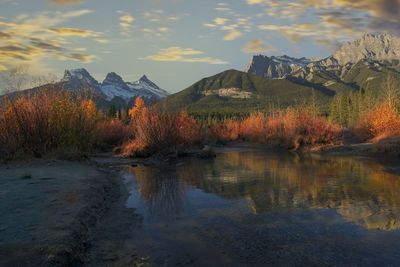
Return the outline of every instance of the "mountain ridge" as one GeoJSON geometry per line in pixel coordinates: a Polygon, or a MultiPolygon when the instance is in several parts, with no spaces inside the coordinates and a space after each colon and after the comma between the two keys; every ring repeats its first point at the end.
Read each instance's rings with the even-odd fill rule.
{"type": "Polygon", "coordinates": [[[101,95],[107,100],[110,101],[114,98],[118,97],[121,98],[127,102],[136,97],[141,97],[150,102],[153,101],[158,101],[163,98],[169,96],[168,92],[162,89],[144,75],[139,80],[132,82],[125,82],[121,76],[114,72],[108,73],[102,83],[100,83],[90,75],[90,74],[85,68],[78,69],[66,70],[64,76],[61,80],[65,85],[66,89],[72,90],[88,88],[92,89],[101,95]]]}

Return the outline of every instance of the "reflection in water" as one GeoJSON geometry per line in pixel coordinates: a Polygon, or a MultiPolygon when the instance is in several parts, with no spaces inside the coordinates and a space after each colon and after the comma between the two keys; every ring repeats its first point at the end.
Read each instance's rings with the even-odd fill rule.
{"type": "Polygon", "coordinates": [[[155,168],[143,167],[133,169],[141,196],[147,204],[151,213],[160,215],[177,214],[182,210],[186,190],[192,187],[197,188],[205,192],[215,194],[226,199],[246,199],[250,210],[254,213],[263,213],[276,209],[310,209],[323,208],[334,209],[344,218],[348,221],[368,229],[396,230],[400,228],[400,177],[384,172],[381,165],[364,160],[348,157],[330,157],[268,154],[260,152],[229,152],[218,156],[214,161],[207,161],[196,159],[190,159],[184,164],[176,167],[172,170],[159,170],[155,168]]]}
{"type": "Polygon", "coordinates": [[[134,169],[134,174],[136,175],[137,189],[149,209],[150,214],[155,217],[169,217],[177,215],[181,210],[185,192],[185,184],[182,180],[178,179],[175,173],[171,171],[162,170],[152,167],[139,167],[134,169]]]}

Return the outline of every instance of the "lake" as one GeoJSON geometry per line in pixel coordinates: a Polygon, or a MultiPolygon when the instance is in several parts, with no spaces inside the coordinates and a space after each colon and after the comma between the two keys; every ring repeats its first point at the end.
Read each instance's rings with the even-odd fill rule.
{"type": "Polygon", "coordinates": [[[125,206],[142,219],[140,230],[135,233],[132,241],[139,254],[148,256],[152,265],[173,266],[195,265],[200,266],[263,266],[267,265],[294,266],[400,266],[400,177],[385,171],[385,167],[369,159],[355,157],[307,155],[249,150],[234,150],[219,154],[216,159],[209,160],[189,158],[165,168],[144,166],[128,168],[124,171],[124,179],[130,194],[125,206]]]}

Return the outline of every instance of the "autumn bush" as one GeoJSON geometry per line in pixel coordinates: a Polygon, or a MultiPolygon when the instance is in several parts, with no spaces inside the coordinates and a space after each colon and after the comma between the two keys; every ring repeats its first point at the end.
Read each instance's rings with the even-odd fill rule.
{"type": "Polygon", "coordinates": [[[202,141],[202,135],[201,126],[196,120],[184,113],[178,114],[172,114],[162,113],[150,107],[145,107],[143,101],[139,98],[135,100],[135,105],[129,112],[131,119],[132,138],[122,145],[122,154],[126,156],[147,156],[159,152],[175,150],[183,148],[184,149],[202,141]]]}
{"type": "Polygon", "coordinates": [[[97,144],[101,146],[111,147],[120,145],[129,138],[132,134],[132,130],[131,126],[118,119],[107,119],[109,120],[104,120],[99,123],[96,129],[96,136],[97,144]]]}
{"type": "MultiPolygon", "coordinates": [[[[339,142],[342,136],[342,129],[325,118],[315,114],[314,110],[300,109],[288,109],[276,118],[281,120],[283,125],[278,128],[278,136],[279,140],[283,140],[285,145],[291,148],[297,149],[303,146],[313,146],[331,144],[339,142]]],[[[273,122],[269,128],[272,129],[276,122],[273,122]]],[[[274,129],[273,133],[277,131],[274,129]]]]}
{"type": "Polygon", "coordinates": [[[356,138],[360,141],[378,141],[381,139],[397,135],[400,135],[400,117],[395,107],[386,102],[383,102],[378,104],[370,111],[364,113],[359,121],[353,128],[353,132],[356,138]]]}
{"type": "Polygon", "coordinates": [[[311,146],[327,144],[332,144],[341,140],[342,129],[338,126],[330,122],[325,118],[317,115],[311,109],[303,108],[289,108],[289,109],[277,111],[267,116],[261,113],[254,113],[244,120],[228,120],[210,127],[210,131],[214,138],[223,141],[229,141],[242,140],[260,143],[271,143],[290,148],[298,149],[303,146],[311,146]]]}
{"type": "Polygon", "coordinates": [[[86,151],[90,149],[95,140],[95,132],[98,119],[98,112],[93,101],[85,99],[64,91],[49,91],[37,93],[30,95],[21,95],[14,99],[8,99],[0,107],[0,152],[3,157],[12,157],[19,153],[27,154],[39,157],[49,152],[59,149],[66,149],[80,151],[86,151]]]}
{"type": "Polygon", "coordinates": [[[209,132],[211,136],[219,141],[225,142],[238,140],[240,137],[240,121],[231,119],[226,120],[222,122],[214,123],[213,124],[209,126],[209,132]]]}

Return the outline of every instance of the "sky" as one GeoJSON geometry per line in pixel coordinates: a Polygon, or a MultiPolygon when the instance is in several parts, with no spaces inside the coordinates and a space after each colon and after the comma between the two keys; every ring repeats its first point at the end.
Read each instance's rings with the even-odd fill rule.
{"type": "Polygon", "coordinates": [[[374,32],[387,32],[400,35],[400,0],[230,0],[27,0],[0,0],[0,72],[6,73],[14,68],[23,66],[33,75],[50,75],[61,78],[65,69],[86,68],[97,80],[102,81],[109,72],[117,72],[127,81],[135,81],[145,74],[161,87],[173,93],[182,90],[200,79],[228,69],[242,69],[254,54],[277,55],[288,55],[298,57],[322,58],[330,55],[341,43],[353,40],[365,33],[374,32]]]}

